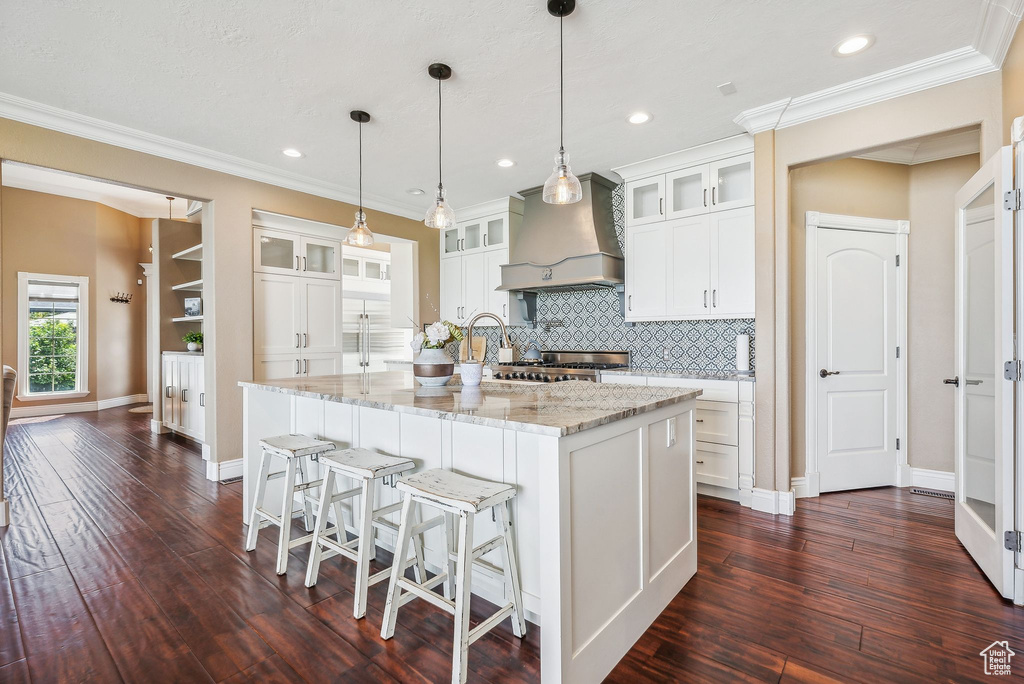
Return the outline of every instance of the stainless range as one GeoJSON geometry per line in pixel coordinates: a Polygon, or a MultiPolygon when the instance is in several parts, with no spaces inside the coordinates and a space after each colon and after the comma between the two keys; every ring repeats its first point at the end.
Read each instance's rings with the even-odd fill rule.
{"type": "Polygon", "coordinates": [[[494,380],[505,380],[535,382],[556,382],[573,380],[597,382],[600,376],[600,371],[616,368],[629,367],[630,355],[629,351],[599,352],[567,351],[542,352],[542,360],[531,362],[522,360],[514,365],[495,365],[491,367],[494,380]]]}

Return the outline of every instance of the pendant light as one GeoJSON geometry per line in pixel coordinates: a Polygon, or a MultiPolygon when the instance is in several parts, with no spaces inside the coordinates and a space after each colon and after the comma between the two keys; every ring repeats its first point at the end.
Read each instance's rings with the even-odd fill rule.
{"type": "Polygon", "coordinates": [[[374,236],[367,226],[362,204],[362,125],[370,121],[370,116],[366,111],[354,110],[349,113],[352,120],[359,124],[359,209],[355,215],[356,220],[354,225],[345,238],[345,244],[360,247],[367,247],[374,244],[374,236]]]}
{"type": "Polygon", "coordinates": [[[555,159],[555,166],[551,175],[544,184],[542,197],[544,202],[551,204],[568,204],[579,202],[583,197],[582,189],[579,179],[572,173],[568,163],[569,157],[564,148],[563,142],[564,126],[564,69],[562,23],[563,18],[573,12],[576,4],[575,0],[548,0],[547,4],[549,13],[559,18],[560,76],[560,147],[555,159]]]}
{"type": "Polygon", "coordinates": [[[455,214],[451,207],[445,200],[445,192],[442,181],[442,174],[441,153],[442,149],[441,138],[442,127],[441,92],[441,82],[451,77],[452,69],[447,65],[440,63],[433,63],[428,68],[428,74],[438,82],[438,169],[439,181],[435,198],[435,203],[427,210],[424,222],[426,226],[443,230],[453,227],[455,223],[455,214]]]}

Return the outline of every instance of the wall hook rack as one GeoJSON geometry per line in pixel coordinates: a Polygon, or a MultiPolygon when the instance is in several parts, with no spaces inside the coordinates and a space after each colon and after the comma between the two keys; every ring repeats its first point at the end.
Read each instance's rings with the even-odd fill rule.
{"type": "Polygon", "coordinates": [[[129,304],[132,300],[133,294],[127,293],[118,292],[115,296],[110,297],[110,301],[117,303],[129,304]]]}

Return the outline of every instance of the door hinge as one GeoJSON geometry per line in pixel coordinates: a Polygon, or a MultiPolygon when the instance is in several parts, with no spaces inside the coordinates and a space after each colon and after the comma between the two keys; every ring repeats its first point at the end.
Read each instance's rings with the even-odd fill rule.
{"type": "Polygon", "coordinates": [[[1017,531],[1010,530],[1004,533],[1004,548],[1016,552],[1021,552],[1021,534],[1017,531]]]}
{"type": "Polygon", "coordinates": [[[896,255],[896,259],[895,263],[896,267],[899,267],[900,265],[900,255],[896,255]]]}
{"type": "Polygon", "coordinates": [[[898,345],[896,348],[896,358],[900,358],[900,348],[898,345]]]}
{"type": "Polygon", "coordinates": [[[896,450],[899,451],[900,449],[901,441],[900,443],[900,438],[897,438],[896,441],[896,450]]]}
{"type": "Polygon", "coordinates": [[[1017,382],[1021,381],[1021,361],[1017,360],[1012,360],[1004,363],[1004,379],[1013,382],[1017,382]]]}
{"type": "Polygon", "coordinates": [[[1004,199],[1004,210],[1013,211],[1019,211],[1022,207],[1022,193],[1021,189],[1013,189],[1005,192],[1004,199]]]}

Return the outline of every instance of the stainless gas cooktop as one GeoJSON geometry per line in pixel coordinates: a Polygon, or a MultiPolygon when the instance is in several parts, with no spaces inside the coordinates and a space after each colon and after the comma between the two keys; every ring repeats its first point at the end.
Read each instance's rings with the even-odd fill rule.
{"type": "Polygon", "coordinates": [[[599,380],[601,370],[628,367],[630,362],[630,353],[626,351],[601,351],[597,352],[579,351],[551,351],[542,353],[542,359],[534,362],[522,360],[513,365],[499,365],[491,366],[494,380],[511,380],[541,382],[556,382],[574,380],[595,382],[599,380]]]}

